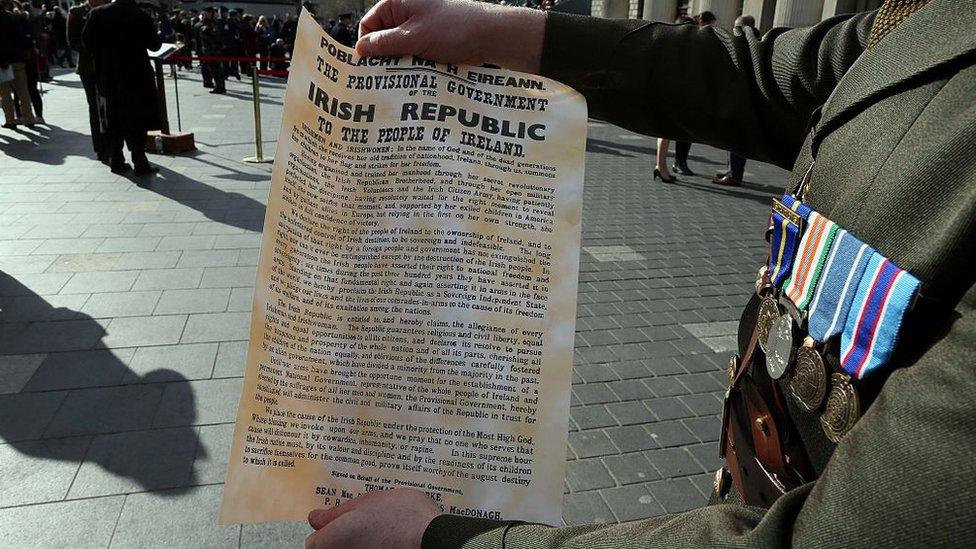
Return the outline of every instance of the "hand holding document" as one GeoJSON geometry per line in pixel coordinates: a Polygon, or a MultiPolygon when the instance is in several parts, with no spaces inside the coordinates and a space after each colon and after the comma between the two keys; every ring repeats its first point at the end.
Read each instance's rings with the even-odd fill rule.
{"type": "Polygon", "coordinates": [[[300,20],[272,180],[257,278],[246,371],[221,512],[221,523],[302,520],[311,508],[333,506],[369,491],[408,486],[426,492],[450,514],[556,523],[561,513],[574,336],[586,119],[586,104],[576,92],[554,81],[509,71],[439,64],[416,58],[362,58],[333,41],[305,11],[300,20]]]}

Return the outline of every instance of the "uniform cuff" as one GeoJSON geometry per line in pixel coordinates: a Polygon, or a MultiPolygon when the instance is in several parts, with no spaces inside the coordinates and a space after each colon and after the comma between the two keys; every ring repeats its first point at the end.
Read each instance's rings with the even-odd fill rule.
{"type": "Polygon", "coordinates": [[[500,521],[445,514],[437,517],[430,523],[425,531],[422,541],[422,549],[457,549],[463,547],[467,549],[500,549],[504,547],[504,540],[509,527],[519,523],[511,521],[500,521]]]}

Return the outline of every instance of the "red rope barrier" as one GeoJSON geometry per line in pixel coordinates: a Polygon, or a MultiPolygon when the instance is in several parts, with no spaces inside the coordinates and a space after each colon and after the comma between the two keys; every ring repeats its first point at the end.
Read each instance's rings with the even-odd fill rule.
{"type": "Polygon", "coordinates": [[[261,58],[257,57],[239,56],[203,56],[181,55],[173,55],[165,58],[165,61],[193,61],[216,62],[228,61],[249,62],[290,62],[291,60],[285,57],[265,57],[261,58]]]}
{"type": "Polygon", "coordinates": [[[262,75],[281,77],[289,77],[289,71],[287,70],[262,69],[257,69],[257,74],[262,75]]]}

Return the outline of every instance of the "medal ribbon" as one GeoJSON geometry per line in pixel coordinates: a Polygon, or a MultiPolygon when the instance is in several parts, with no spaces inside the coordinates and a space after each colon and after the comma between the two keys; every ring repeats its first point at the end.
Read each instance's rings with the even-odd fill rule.
{"type": "Polygon", "coordinates": [[[771,247],[769,271],[772,284],[777,287],[781,286],[785,278],[789,274],[800,238],[800,223],[810,214],[811,209],[789,194],[784,194],[781,201],[774,201],[774,208],[771,216],[772,222],[771,247]],[[798,216],[791,216],[786,212],[780,212],[781,205],[798,216]]]}
{"type": "Polygon", "coordinates": [[[854,378],[862,379],[886,363],[894,348],[904,314],[910,306],[920,285],[919,280],[879,254],[875,252],[868,262],[865,273],[860,282],[841,339],[841,363],[845,371],[854,378]]]}
{"type": "Polygon", "coordinates": [[[869,259],[875,254],[874,250],[843,229],[839,229],[837,232],[823,268],[819,283],[810,302],[807,327],[809,333],[816,341],[823,342],[841,332],[844,328],[856,293],[869,259]]]}
{"type": "Polygon", "coordinates": [[[839,228],[836,224],[817,212],[811,211],[807,219],[808,223],[800,242],[797,258],[794,262],[792,271],[789,278],[784,282],[784,293],[796,307],[800,311],[805,311],[810,302],[821,275],[836,234],[839,228]]]}

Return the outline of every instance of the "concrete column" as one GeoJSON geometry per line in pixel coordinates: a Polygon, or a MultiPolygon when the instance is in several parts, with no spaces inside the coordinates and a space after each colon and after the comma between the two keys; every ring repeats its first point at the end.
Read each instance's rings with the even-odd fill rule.
{"type": "Polygon", "coordinates": [[[642,19],[647,20],[671,23],[675,20],[677,14],[678,0],[644,0],[642,19]]]}
{"type": "Polygon", "coordinates": [[[884,0],[825,0],[822,13],[822,18],[824,19],[838,15],[873,10],[879,8],[884,0]]]}
{"type": "Polygon", "coordinates": [[[773,18],[777,0],[745,0],[743,6],[742,15],[751,15],[755,18],[757,30],[764,33],[772,28],[773,18]]]}
{"type": "Polygon", "coordinates": [[[740,0],[700,0],[698,3],[698,9],[690,15],[696,15],[703,11],[711,11],[716,17],[716,25],[720,27],[730,29],[739,13],[740,0]]]}
{"type": "Polygon", "coordinates": [[[630,5],[630,0],[602,0],[603,10],[602,17],[614,19],[624,19],[628,18],[630,5]]]}
{"type": "Polygon", "coordinates": [[[813,25],[820,22],[822,16],[824,0],[778,0],[776,6],[773,18],[773,26],[779,27],[783,26],[788,27],[801,27],[813,25]]]}

